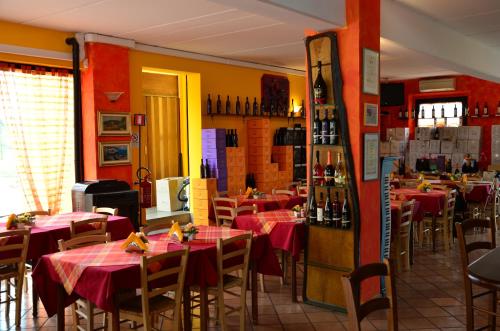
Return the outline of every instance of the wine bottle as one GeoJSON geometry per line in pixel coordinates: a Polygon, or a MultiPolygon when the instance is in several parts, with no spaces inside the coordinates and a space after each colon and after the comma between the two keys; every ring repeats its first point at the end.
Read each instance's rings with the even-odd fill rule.
{"type": "Polygon", "coordinates": [[[403,118],[403,114],[402,107],[399,109],[398,118],[401,119],[403,118]]]}
{"type": "Polygon", "coordinates": [[[408,119],[408,114],[409,116],[407,107],[403,108],[405,109],[404,114],[404,119],[408,119]]]}
{"type": "Polygon", "coordinates": [[[474,116],[477,116],[475,117],[479,116],[479,104],[477,101],[476,106],[474,112],[474,116]]]}
{"type": "Polygon", "coordinates": [[[231,107],[230,98],[228,94],[226,101],[225,110],[226,110],[226,114],[230,114],[231,112],[231,107]]]}
{"type": "Polygon", "coordinates": [[[226,147],[230,147],[230,140],[229,142],[230,137],[229,130],[226,130],[226,147]]]}
{"type": "Polygon", "coordinates": [[[425,109],[422,105],[421,112],[421,118],[424,119],[425,117],[425,109]]]}
{"type": "Polygon", "coordinates": [[[328,111],[326,108],[324,111],[324,117],[322,121],[321,128],[321,136],[322,144],[330,144],[329,128],[330,128],[328,116],[328,111]]]}
{"type": "Polygon", "coordinates": [[[322,65],[321,61],[318,61],[317,65],[318,69],[318,73],[313,87],[314,93],[314,103],[319,104],[325,104],[327,99],[327,87],[325,82],[322,76],[322,65]]]}
{"type": "Polygon", "coordinates": [[[316,152],[316,162],[313,168],[313,175],[314,185],[318,186],[322,186],[324,183],[324,170],[319,161],[319,157],[320,153],[318,149],[316,152]]]}
{"type": "Polygon", "coordinates": [[[457,106],[455,103],[454,108],[454,117],[456,118],[458,114],[457,106]]]}
{"type": "Polygon", "coordinates": [[[309,204],[309,223],[312,224],[317,224],[317,208],[314,191],[313,191],[311,195],[311,196],[309,204]]]}
{"type": "Polygon", "coordinates": [[[228,147],[234,147],[233,142],[234,142],[233,139],[233,134],[232,129],[229,129],[228,143],[229,141],[228,147]]]}
{"type": "Polygon", "coordinates": [[[441,112],[441,118],[445,118],[445,112],[444,105],[442,105],[441,112]]]}
{"type": "Polygon", "coordinates": [[[337,191],[336,190],[334,199],[332,205],[332,222],[335,228],[341,228],[341,208],[339,200],[339,192],[337,191]]]}
{"type": "Polygon", "coordinates": [[[234,143],[233,147],[238,147],[238,138],[237,129],[235,129],[234,132],[234,143]]]}
{"type": "Polygon", "coordinates": [[[319,118],[319,110],[316,110],[315,121],[314,119],[313,128],[313,140],[314,144],[320,144],[322,143],[321,130],[321,122],[319,118]]]}
{"type": "Polygon", "coordinates": [[[335,111],[332,111],[332,118],[329,123],[329,128],[330,144],[334,145],[338,145],[339,143],[338,124],[338,123],[337,119],[335,115],[335,111]]]}
{"type": "Polygon", "coordinates": [[[435,117],[435,109],[433,104],[431,113],[432,115],[433,120],[435,117]]]}
{"type": "Polygon", "coordinates": [[[246,97],[245,106],[245,116],[249,116],[250,114],[250,105],[248,97],[246,97]]]}
{"type": "Polygon", "coordinates": [[[344,192],[344,199],[342,209],[342,213],[341,228],[345,230],[350,229],[351,225],[351,214],[348,199],[348,193],[346,189],[344,192]]]}
{"type": "Polygon", "coordinates": [[[330,199],[330,188],[327,188],[326,198],[324,210],[324,224],[327,226],[332,226],[333,224],[333,215],[334,217],[333,207],[332,203],[330,199]]]}
{"type": "Polygon", "coordinates": [[[318,209],[319,208],[323,208],[325,207],[325,203],[324,196],[323,192],[320,192],[320,198],[317,204],[318,209]]]}
{"type": "Polygon", "coordinates": [[[239,98],[239,96],[237,96],[237,98],[235,106],[235,111],[236,115],[239,115],[241,112],[241,106],[239,98]]]}
{"type": "Polygon", "coordinates": [[[275,105],[273,101],[271,100],[270,104],[270,108],[269,115],[271,117],[275,115],[275,105]]]}
{"type": "Polygon", "coordinates": [[[221,103],[220,96],[219,94],[216,102],[216,110],[217,114],[221,114],[222,109],[221,108],[221,103]]]}
{"type": "Polygon", "coordinates": [[[203,159],[201,159],[200,172],[200,176],[201,178],[205,178],[206,171],[205,168],[203,161],[203,159]]]}
{"type": "Polygon", "coordinates": [[[341,186],[345,184],[346,176],[346,174],[344,164],[341,157],[341,153],[338,153],[337,163],[335,168],[334,177],[335,185],[341,186]]]}
{"type": "Polygon", "coordinates": [[[253,110],[252,114],[253,116],[257,116],[258,114],[258,105],[256,100],[256,96],[255,98],[254,96],[253,107],[252,106],[253,110]]]}
{"type": "Polygon", "coordinates": [[[205,170],[205,178],[211,178],[211,172],[210,167],[208,163],[208,159],[206,159],[205,170]]]}
{"type": "Polygon", "coordinates": [[[211,99],[210,94],[208,94],[207,103],[206,105],[207,109],[207,115],[211,115],[212,113],[212,103],[211,99]]]}
{"type": "Polygon", "coordinates": [[[260,109],[260,116],[264,116],[266,111],[265,106],[265,102],[264,98],[261,98],[260,109]]]}
{"type": "Polygon", "coordinates": [[[317,206],[317,223],[321,225],[323,225],[325,222],[326,217],[325,212],[325,205],[318,203],[317,206]]]}
{"type": "Polygon", "coordinates": [[[325,177],[325,181],[326,185],[330,186],[334,186],[335,184],[335,170],[332,164],[332,157],[331,152],[332,151],[328,150],[327,155],[327,164],[325,167],[324,173],[325,177]]]}
{"type": "Polygon", "coordinates": [[[488,106],[486,102],[484,105],[483,111],[483,115],[484,117],[488,117],[489,115],[488,106]]]}

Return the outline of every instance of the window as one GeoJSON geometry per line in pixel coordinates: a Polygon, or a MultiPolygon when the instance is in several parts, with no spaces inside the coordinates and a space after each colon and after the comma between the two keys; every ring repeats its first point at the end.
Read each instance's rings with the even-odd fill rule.
{"type": "Polygon", "coordinates": [[[417,100],[416,109],[418,109],[417,122],[419,127],[457,127],[462,125],[462,119],[466,112],[465,108],[466,102],[463,98],[456,98],[452,99],[417,100]]]}
{"type": "Polygon", "coordinates": [[[33,210],[50,209],[54,212],[71,211],[71,188],[75,180],[73,100],[73,78],[64,70],[37,68],[0,63],[0,195],[2,199],[0,206],[0,215],[33,210]]]}

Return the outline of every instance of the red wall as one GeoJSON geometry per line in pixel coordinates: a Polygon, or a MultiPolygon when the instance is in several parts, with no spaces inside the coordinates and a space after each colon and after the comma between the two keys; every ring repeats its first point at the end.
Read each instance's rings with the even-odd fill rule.
{"type": "MultiPolygon", "coordinates": [[[[490,114],[489,118],[468,118],[467,125],[474,126],[483,126],[482,137],[481,151],[486,157],[488,165],[491,160],[491,126],[500,124],[500,117],[495,116],[497,106],[500,101],[500,84],[493,82],[484,80],[469,76],[461,75],[456,77],[456,91],[450,92],[420,93],[418,85],[419,79],[415,79],[402,81],[405,86],[405,103],[411,116],[414,101],[418,99],[463,96],[468,97],[468,103],[469,113],[473,114],[476,102],[479,102],[480,114],[482,111],[485,103],[487,103],[490,114]]],[[[398,114],[400,107],[381,107],[382,112],[389,112],[389,116],[381,116],[381,123],[382,137],[385,138],[385,133],[387,128],[410,126],[410,138],[413,139],[413,120],[402,120],[398,119],[398,114]]]]}

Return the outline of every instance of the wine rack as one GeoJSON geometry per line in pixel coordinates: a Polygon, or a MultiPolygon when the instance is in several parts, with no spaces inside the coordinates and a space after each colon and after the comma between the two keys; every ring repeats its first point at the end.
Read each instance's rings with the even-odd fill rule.
{"type": "Polygon", "coordinates": [[[308,178],[308,207],[313,197],[317,202],[321,191],[325,193],[328,189],[334,193],[339,192],[341,197],[340,201],[347,199],[350,209],[350,228],[346,229],[327,226],[320,224],[312,224],[310,216],[307,225],[307,242],[305,252],[303,298],[305,303],[316,305],[335,310],[345,311],[344,297],[341,282],[341,276],[355,269],[359,264],[359,203],[354,168],[354,163],[350,145],[349,130],[346,111],[342,96],[342,82],[337,44],[337,35],[333,32],[326,32],[307,38],[305,42],[308,62],[309,80],[310,121],[306,124],[311,136],[308,146],[308,161],[309,165],[308,178]],[[317,150],[324,159],[319,164],[325,164],[324,158],[329,151],[334,155],[340,154],[344,165],[345,177],[342,184],[326,185],[316,185],[312,174],[317,150]],[[336,132],[338,136],[338,145],[314,143],[314,123],[317,111],[319,111],[319,121],[323,118],[325,110],[330,119],[333,113],[337,121],[336,132]],[[327,89],[326,103],[315,103],[315,97],[314,84],[318,74],[318,61],[322,61],[321,70],[327,89]]]}

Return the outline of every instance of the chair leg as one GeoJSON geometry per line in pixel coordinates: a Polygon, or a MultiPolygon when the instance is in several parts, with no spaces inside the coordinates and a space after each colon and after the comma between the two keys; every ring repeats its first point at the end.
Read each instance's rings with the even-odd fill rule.
{"type": "Polygon", "coordinates": [[[265,293],[264,277],[264,275],[263,274],[259,274],[259,283],[261,292],[265,293]]]}
{"type": "Polygon", "coordinates": [[[221,289],[219,289],[217,299],[218,310],[219,316],[219,321],[221,328],[222,331],[225,331],[226,329],[225,312],[224,295],[224,291],[221,289]]]}
{"type": "Polygon", "coordinates": [[[473,308],[472,289],[471,284],[470,282],[466,282],[465,286],[466,296],[465,294],[466,304],[466,330],[469,331],[474,331],[474,312],[472,306],[473,308]]]}
{"type": "Polygon", "coordinates": [[[18,328],[20,326],[21,316],[22,296],[22,292],[24,275],[20,275],[20,277],[18,277],[18,282],[15,291],[16,295],[15,302],[16,300],[15,319],[15,323],[18,328]]]}
{"type": "Polygon", "coordinates": [[[8,278],[6,281],[5,279],[6,289],[6,306],[5,315],[7,319],[9,315],[10,305],[10,281],[8,278]]]}
{"type": "MultiPolygon", "coordinates": [[[[497,311],[497,293],[496,291],[492,291],[491,295],[490,304],[490,311],[494,313],[498,312],[497,311]]],[[[491,330],[494,331],[496,328],[496,316],[494,315],[489,315],[488,319],[491,330]]]]}
{"type": "Polygon", "coordinates": [[[244,286],[241,287],[240,304],[240,326],[239,330],[241,331],[245,331],[246,327],[246,287],[244,286]]]}
{"type": "Polygon", "coordinates": [[[85,300],[85,306],[87,318],[87,330],[89,331],[93,331],[94,329],[94,304],[88,300],[85,300]]]}
{"type": "Polygon", "coordinates": [[[287,258],[286,254],[284,250],[282,250],[281,253],[281,260],[283,275],[281,284],[287,284],[288,269],[287,258]]]}
{"type": "Polygon", "coordinates": [[[78,305],[77,303],[73,303],[72,306],[72,313],[73,325],[73,329],[76,331],[78,330],[79,320],[78,314],[76,312],[77,308],[78,310],[78,305]]]}

